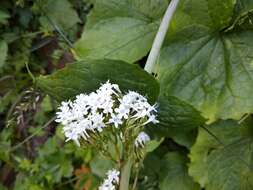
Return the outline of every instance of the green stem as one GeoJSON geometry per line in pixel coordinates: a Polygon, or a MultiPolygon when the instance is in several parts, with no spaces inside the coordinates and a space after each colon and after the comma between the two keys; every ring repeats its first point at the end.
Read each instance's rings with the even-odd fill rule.
{"type": "Polygon", "coordinates": [[[121,169],[120,183],[120,187],[119,190],[129,190],[129,184],[131,172],[132,165],[133,163],[132,159],[130,159],[126,161],[121,169]]]}
{"type": "Polygon", "coordinates": [[[144,69],[149,73],[155,72],[154,71],[155,65],[157,61],[160,51],[161,48],[166,35],[167,31],[169,27],[170,22],[174,13],[179,2],[179,0],[171,0],[171,1],[165,13],[159,28],[155,38],[150,52],[144,69]]]}
{"type": "Polygon", "coordinates": [[[132,190],[135,190],[137,186],[138,179],[139,175],[139,169],[138,167],[136,173],[133,186],[132,190]]]}

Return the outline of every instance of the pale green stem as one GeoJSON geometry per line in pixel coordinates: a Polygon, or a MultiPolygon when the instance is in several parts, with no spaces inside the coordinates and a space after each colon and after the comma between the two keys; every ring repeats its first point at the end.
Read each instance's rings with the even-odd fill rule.
{"type": "Polygon", "coordinates": [[[154,71],[155,65],[157,61],[158,55],[159,57],[160,50],[162,46],[164,40],[171,20],[174,13],[179,2],[179,0],[171,0],[171,1],[166,11],[159,28],[155,38],[149,55],[144,69],[149,73],[155,72],[154,71]]]}
{"type": "Polygon", "coordinates": [[[130,159],[126,161],[121,169],[120,184],[120,189],[118,190],[129,190],[129,184],[131,172],[132,165],[133,163],[132,159],[130,159]]]}
{"type": "Polygon", "coordinates": [[[138,168],[136,173],[133,186],[132,190],[135,190],[137,186],[138,179],[139,175],[139,168],[138,168]]]}

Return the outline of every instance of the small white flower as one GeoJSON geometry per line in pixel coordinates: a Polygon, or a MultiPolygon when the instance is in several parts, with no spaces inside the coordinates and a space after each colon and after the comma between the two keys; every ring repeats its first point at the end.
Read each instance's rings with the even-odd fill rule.
{"type": "Polygon", "coordinates": [[[156,124],[160,122],[157,120],[155,115],[150,115],[147,121],[142,124],[145,125],[149,123],[153,123],[156,124]]]}
{"type": "Polygon", "coordinates": [[[123,123],[122,118],[115,114],[111,114],[111,118],[109,120],[108,124],[112,124],[117,128],[119,128],[117,127],[123,123]]]}
{"type": "Polygon", "coordinates": [[[115,110],[115,111],[118,115],[120,118],[128,119],[129,115],[129,113],[130,109],[126,106],[121,104],[118,109],[117,107],[115,110]]]}
{"type": "Polygon", "coordinates": [[[74,103],[75,106],[73,107],[83,114],[86,115],[88,114],[88,110],[90,109],[90,104],[89,106],[90,99],[89,95],[83,94],[79,94],[81,95],[77,95],[75,100],[74,103]]]}
{"type": "Polygon", "coordinates": [[[120,172],[114,169],[113,170],[109,170],[107,173],[107,177],[102,184],[98,189],[99,190],[116,190],[116,185],[120,184],[119,183],[119,178],[120,172]]]}
{"type": "Polygon", "coordinates": [[[116,190],[116,187],[112,184],[110,183],[105,181],[99,188],[98,190],[116,190]]]}
{"type": "Polygon", "coordinates": [[[65,132],[65,136],[67,137],[66,141],[73,140],[79,147],[80,145],[80,144],[78,140],[79,136],[77,132],[74,130],[69,130],[65,132]]]}
{"type": "Polygon", "coordinates": [[[136,148],[140,147],[144,147],[145,144],[150,141],[150,137],[144,132],[140,132],[136,139],[135,140],[135,146],[136,148]]]}
{"type": "Polygon", "coordinates": [[[109,170],[107,173],[107,176],[109,180],[117,184],[119,183],[119,176],[120,172],[114,169],[113,170],[109,170]]]}
{"type": "Polygon", "coordinates": [[[138,119],[143,118],[149,115],[150,112],[148,110],[144,109],[140,110],[138,110],[135,115],[131,116],[134,118],[138,119]]]}
{"type": "Polygon", "coordinates": [[[57,117],[56,122],[63,123],[61,124],[65,125],[71,122],[73,115],[71,109],[71,103],[70,101],[68,102],[62,102],[60,107],[59,108],[60,111],[58,112],[56,112],[57,117]]]}
{"type": "Polygon", "coordinates": [[[92,122],[91,129],[94,130],[98,130],[98,132],[101,132],[105,126],[105,123],[103,122],[104,118],[102,114],[97,113],[93,113],[90,117],[90,119],[92,122]]]}
{"type": "Polygon", "coordinates": [[[65,140],[67,141],[72,140],[79,146],[80,146],[79,139],[81,135],[82,137],[83,131],[83,130],[78,123],[71,123],[69,124],[65,126],[64,126],[63,130],[67,139],[65,140]]]}
{"type": "Polygon", "coordinates": [[[104,103],[103,109],[103,113],[107,114],[112,113],[113,113],[113,101],[109,102],[108,101],[105,105],[104,103]]]}
{"type": "Polygon", "coordinates": [[[102,84],[98,90],[97,89],[97,93],[102,94],[112,95],[113,94],[118,95],[118,93],[122,93],[121,92],[118,85],[116,84],[111,84],[109,81],[109,79],[106,83],[102,84]]]}

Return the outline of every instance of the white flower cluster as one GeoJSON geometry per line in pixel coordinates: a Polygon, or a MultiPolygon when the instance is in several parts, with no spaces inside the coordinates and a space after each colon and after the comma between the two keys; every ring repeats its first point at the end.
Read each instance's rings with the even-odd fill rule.
{"type": "Polygon", "coordinates": [[[99,89],[89,94],[82,94],[78,95],[74,101],[62,102],[57,113],[57,117],[56,122],[60,122],[63,126],[64,133],[67,139],[66,141],[73,140],[79,145],[80,145],[79,141],[81,138],[85,140],[89,138],[91,133],[102,132],[105,127],[109,126],[113,126],[117,128],[124,123],[127,119],[131,119],[137,122],[143,122],[139,125],[145,125],[151,122],[153,123],[157,123],[156,116],[156,112],[155,105],[151,106],[148,102],[147,99],[138,93],[130,90],[127,94],[123,95],[119,88],[118,84],[111,84],[108,80],[105,84],[101,85],[99,89]]]}
{"type": "Polygon", "coordinates": [[[113,170],[109,170],[107,173],[107,177],[102,184],[98,189],[99,190],[116,190],[115,184],[116,185],[120,184],[119,183],[119,176],[120,172],[114,169],[113,170]]]}
{"type": "Polygon", "coordinates": [[[150,141],[150,137],[144,132],[140,132],[136,139],[135,140],[135,146],[136,148],[140,147],[144,147],[145,144],[150,141]]]}

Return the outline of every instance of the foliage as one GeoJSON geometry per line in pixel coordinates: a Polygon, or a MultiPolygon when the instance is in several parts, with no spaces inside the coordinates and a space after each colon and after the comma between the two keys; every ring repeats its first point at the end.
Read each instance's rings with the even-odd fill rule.
{"type": "Polygon", "coordinates": [[[55,129],[56,125],[53,121],[53,117],[56,105],[54,100],[50,97],[33,88],[34,86],[32,77],[35,75],[50,73],[58,68],[62,67],[68,62],[73,60],[70,48],[71,43],[77,39],[84,23],[87,12],[91,4],[81,1],[33,1],[13,0],[9,1],[5,0],[0,2],[0,86],[1,90],[0,95],[0,184],[0,189],[34,190],[51,189],[76,189],[87,188],[94,189],[98,184],[96,175],[91,173],[90,162],[93,156],[92,150],[86,150],[78,149],[74,144],[70,143],[65,145],[60,128],[55,129]]]}
{"type": "Polygon", "coordinates": [[[162,160],[162,165],[164,165],[165,166],[161,168],[160,175],[160,185],[159,185],[161,190],[171,189],[180,190],[200,190],[200,188],[198,184],[194,182],[193,181],[189,175],[188,177],[187,171],[187,167],[186,162],[187,164],[187,159],[185,155],[175,152],[170,152],[166,154],[162,160]]]}
{"type": "Polygon", "coordinates": [[[252,158],[252,129],[249,127],[252,127],[252,121],[239,124],[237,122],[230,120],[225,121],[219,121],[209,126],[208,125],[208,130],[218,138],[222,140],[218,142],[203,129],[199,129],[199,134],[195,144],[192,148],[190,154],[191,162],[189,170],[190,174],[203,186],[205,186],[209,189],[213,190],[218,188],[223,190],[230,189],[251,189],[252,185],[252,173],[250,165],[252,158]]]}
{"type": "Polygon", "coordinates": [[[198,190],[202,188],[206,190],[252,190],[252,139],[253,85],[252,81],[253,71],[253,23],[253,5],[251,0],[181,0],[169,28],[153,77],[141,69],[149,51],[163,15],[170,1],[164,0],[96,0],[90,1],[93,5],[83,32],[82,30],[90,4],[79,0],[77,4],[70,0],[27,3],[21,0],[3,1],[0,12],[0,50],[0,83],[1,91],[0,106],[1,120],[0,161],[1,171],[16,172],[16,179],[9,182],[0,176],[5,186],[21,189],[80,189],[80,184],[96,188],[107,170],[113,164],[93,155],[92,150],[79,149],[71,143],[65,143],[59,132],[60,127],[55,131],[55,122],[43,126],[53,115],[58,101],[69,99],[82,92],[90,92],[109,79],[118,84],[125,90],[132,89],[146,95],[154,102],[158,100],[160,124],[146,129],[154,140],[154,147],[142,164],[134,167],[133,174],[137,174],[140,167],[137,189],[143,190],[172,189],[198,190]],[[88,168],[83,178],[75,174],[84,166],[88,168]],[[30,134],[34,134],[32,138],[20,145],[30,134]],[[67,63],[71,63],[63,69],[53,72],[67,63]],[[32,81],[31,73],[37,77],[32,81]],[[79,40],[78,33],[82,33],[79,40]],[[45,97],[45,93],[51,95],[45,97]],[[29,76],[27,70],[31,71],[29,76]],[[31,86],[36,88],[31,90],[31,86]]]}
{"type": "Polygon", "coordinates": [[[88,93],[94,91],[99,87],[101,83],[108,80],[119,85],[121,89],[127,92],[129,90],[135,90],[147,96],[151,101],[155,102],[158,96],[159,90],[158,84],[155,79],[137,66],[128,64],[124,62],[119,61],[105,60],[95,60],[91,61],[82,61],[69,66],[49,76],[42,76],[37,79],[38,86],[48,93],[52,95],[56,99],[60,101],[68,99],[82,92],[86,92],[88,93]]]}
{"type": "Polygon", "coordinates": [[[0,68],[3,67],[4,64],[7,56],[8,47],[6,42],[4,41],[0,41],[0,48],[1,54],[0,58],[1,56],[0,63],[0,68]]]}
{"type": "Polygon", "coordinates": [[[79,59],[89,58],[98,59],[104,58],[120,60],[127,62],[132,63],[140,59],[146,55],[151,47],[153,39],[159,26],[159,22],[167,6],[167,0],[158,0],[146,2],[145,0],[130,0],[132,1],[124,0],[119,1],[117,0],[106,0],[108,1],[99,0],[95,2],[94,9],[88,18],[87,29],[82,35],[81,39],[75,44],[75,50],[79,59]],[[125,37],[121,37],[123,33],[125,37]]]}

